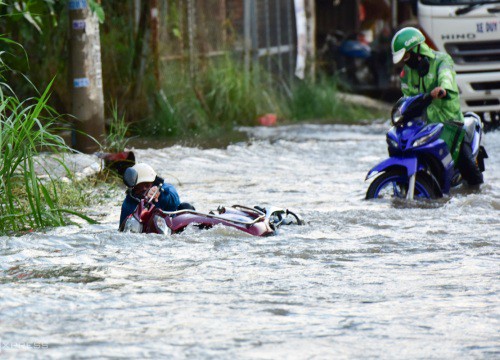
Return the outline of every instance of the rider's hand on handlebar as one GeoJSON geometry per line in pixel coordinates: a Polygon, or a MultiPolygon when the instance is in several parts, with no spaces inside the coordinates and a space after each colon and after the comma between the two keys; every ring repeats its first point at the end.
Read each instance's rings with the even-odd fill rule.
{"type": "Polygon", "coordinates": [[[437,87],[433,89],[430,94],[431,95],[433,99],[440,99],[444,98],[447,94],[446,90],[444,88],[440,87],[437,87]]]}
{"type": "Polygon", "coordinates": [[[160,193],[157,186],[154,186],[150,188],[146,196],[146,198],[151,199],[154,195],[154,202],[158,202],[158,199],[160,195],[160,193]]]}

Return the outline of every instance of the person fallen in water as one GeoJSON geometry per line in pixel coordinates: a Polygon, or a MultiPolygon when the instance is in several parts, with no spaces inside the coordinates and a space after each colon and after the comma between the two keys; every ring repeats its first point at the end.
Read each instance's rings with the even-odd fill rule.
{"type": "Polygon", "coordinates": [[[119,230],[122,231],[126,220],[135,210],[137,206],[143,198],[149,198],[154,197],[154,201],[156,206],[165,211],[173,211],[187,209],[195,210],[191,204],[187,203],[181,203],[178,193],[173,185],[165,182],[162,178],[158,177],[157,174],[150,165],[143,163],[137,163],[132,168],[137,177],[134,181],[135,185],[127,189],[125,198],[122,205],[119,226],[119,230]]]}

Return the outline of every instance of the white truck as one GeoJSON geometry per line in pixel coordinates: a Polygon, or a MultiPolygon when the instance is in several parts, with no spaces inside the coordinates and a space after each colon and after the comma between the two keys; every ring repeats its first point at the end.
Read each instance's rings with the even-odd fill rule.
{"type": "Polygon", "coordinates": [[[456,79],[461,93],[461,101],[462,111],[473,111],[479,114],[487,125],[493,123],[500,124],[500,0],[418,0],[418,18],[419,24],[430,45],[439,51],[446,52],[453,58],[457,75],[456,79]]]}

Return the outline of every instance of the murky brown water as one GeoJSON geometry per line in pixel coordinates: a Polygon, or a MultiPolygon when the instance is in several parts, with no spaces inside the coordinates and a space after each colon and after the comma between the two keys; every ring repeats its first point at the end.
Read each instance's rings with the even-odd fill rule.
{"type": "Polygon", "coordinates": [[[176,146],[161,150],[136,150],[139,161],[147,161],[178,188],[182,200],[194,203],[199,210],[208,210],[224,204],[273,205],[296,209],[308,222],[307,226],[283,228],[277,237],[255,238],[225,227],[204,231],[190,230],[170,238],[151,235],[117,234],[120,198],[114,196],[110,213],[105,207],[92,210],[104,220],[97,226],[70,227],[18,237],[0,237],[0,358],[174,358],[219,359],[348,359],[356,358],[417,359],[500,358],[499,318],[500,166],[500,132],[486,134],[486,146],[491,158],[487,162],[486,183],[479,194],[457,189],[451,197],[430,203],[367,202],[363,200],[368,184],[363,181],[368,169],[386,156],[385,125],[364,126],[301,125],[288,127],[250,129],[252,140],[222,149],[200,149],[176,146]]]}

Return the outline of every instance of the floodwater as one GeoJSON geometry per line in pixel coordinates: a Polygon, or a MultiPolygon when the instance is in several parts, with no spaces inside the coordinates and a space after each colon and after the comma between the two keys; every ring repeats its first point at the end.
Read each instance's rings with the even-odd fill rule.
{"type": "Polygon", "coordinates": [[[252,139],[221,149],[202,149],[176,146],[160,150],[135,150],[139,161],[149,162],[177,188],[183,201],[189,201],[202,211],[233,204],[287,207],[298,211],[308,225],[284,227],[276,237],[256,238],[223,226],[203,231],[192,229],[172,237],[116,233],[121,193],[112,195],[109,207],[93,208],[91,214],[101,219],[100,225],[71,226],[42,233],[0,238],[0,358],[89,358],[290,359],[500,359],[499,293],[500,287],[500,131],[486,134],[485,141],[490,157],[487,162],[486,183],[478,193],[457,188],[450,197],[438,201],[413,203],[363,200],[368,184],[363,181],[368,170],[386,156],[385,124],[366,126],[315,125],[246,129],[252,139]]]}

